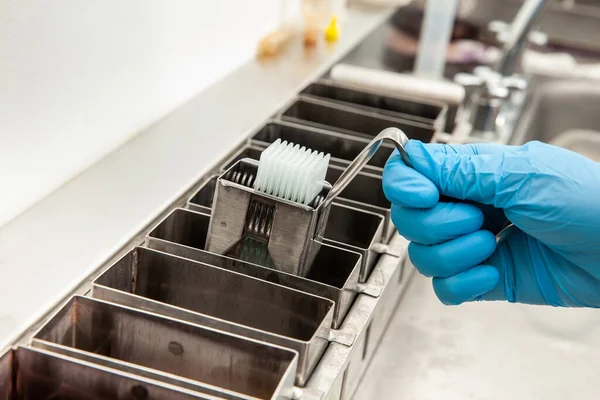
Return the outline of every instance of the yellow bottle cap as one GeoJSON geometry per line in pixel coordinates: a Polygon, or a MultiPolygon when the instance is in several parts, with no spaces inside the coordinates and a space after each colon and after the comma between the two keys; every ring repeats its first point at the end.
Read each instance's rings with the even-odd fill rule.
{"type": "Polygon", "coordinates": [[[325,39],[328,41],[333,42],[337,40],[338,40],[340,34],[340,30],[337,23],[337,17],[333,16],[331,19],[329,26],[326,28],[325,33],[325,39]]]}

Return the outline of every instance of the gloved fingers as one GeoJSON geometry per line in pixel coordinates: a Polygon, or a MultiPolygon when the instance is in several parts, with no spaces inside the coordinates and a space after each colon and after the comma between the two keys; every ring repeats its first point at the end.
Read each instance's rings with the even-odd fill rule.
{"type": "Polygon", "coordinates": [[[414,169],[405,165],[396,149],[394,151],[387,162],[383,172],[383,189],[387,199],[393,204],[401,205],[406,207],[419,208],[430,208],[437,204],[439,196],[438,190],[432,182],[414,169]]]}
{"type": "MultiPolygon", "coordinates": [[[[430,208],[437,204],[439,197],[439,191],[435,184],[421,173],[405,165],[396,149],[390,157],[384,169],[383,176],[383,190],[388,200],[394,204],[415,208],[430,208]]],[[[519,147],[485,143],[481,144],[448,145],[440,144],[427,144],[427,150],[432,153],[461,155],[500,154],[507,151],[515,151],[519,147]]],[[[423,143],[411,140],[407,146],[407,151],[412,162],[413,155],[411,149],[423,143]]]]}
{"type": "Polygon", "coordinates": [[[441,302],[447,305],[458,305],[465,302],[477,300],[482,296],[491,291],[499,285],[500,276],[498,271],[495,267],[484,265],[480,265],[455,275],[445,278],[433,278],[433,285],[434,291],[441,302]]]}
{"type": "MultiPolygon", "coordinates": [[[[494,143],[466,144],[447,144],[434,143],[426,145],[430,152],[440,152],[444,154],[455,154],[474,155],[497,154],[501,154],[508,151],[511,152],[517,151],[522,148],[518,146],[514,146],[502,145],[494,143]]],[[[410,145],[406,147],[413,147],[410,145]]]]}
{"type": "Polygon", "coordinates": [[[407,146],[407,151],[415,168],[434,184],[441,194],[457,199],[474,201],[478,203],[493,205],[499,208],[503,208],[505,202],[512,198],[515,192],[530,174],[531,167],[522,169],[519,168],[524,159],[518,157],[518,148],[506,146],[481,146],[462,147],[454,146],[468,153],[455,153],[446,148],[442,151],[436,146],[426,145],[417,141],[411,141],[407,146]],[[494,150],[496,153],[487,153],[474,155],[469,152],[494,150]],[[510,167],[505,180],[505,171],[510,160],[510,167]]]}
{"type": "Polygon", "coordinates": [[[493,255],[486,261],[486,265],[493,265],[498,271],[500,275],[500,284],[494,289],[482,296],[481,300],[500,300],[514,303],[564,305],[555,297],[557,287],[565,288],[563,284],[559,283],[562,276],[568,276],[567,280],[577,288],[573,293],[580,292],[586,285],[581,285],[575,277],[581,274],[586,275],[584,271],[580,269],[571,270],[567,268],[554,271],[550,279],[548,266],[562,264],[565,260],[558,254],[546,252],[546,247],[539,242],[522,231],[514,228],[497,248],[493,255]]]}
{"type": "Polygon", "coordinates": [[[491,232],[480,230],[434,246],[427,246],[413,242],[409,246],[409,256],[412,263],[422,275],[429,277],[442,278],[447,278],[454,275],[459,274],[480,264],[486,260],[494,253],[496,246],[495,236],[491,232]]]}
{"type": "Polygon", "coordinates": [[[410,241],[425,245],[432,245],[444,242],[457,237],[474,232],[480,229],[484,220],[482,211],[477,207],[473,205],[464,203],[439,203],[432,208],[428,209],[419,209],[393,205],[391,212],[391,218],[399,233],[410,241]]]}

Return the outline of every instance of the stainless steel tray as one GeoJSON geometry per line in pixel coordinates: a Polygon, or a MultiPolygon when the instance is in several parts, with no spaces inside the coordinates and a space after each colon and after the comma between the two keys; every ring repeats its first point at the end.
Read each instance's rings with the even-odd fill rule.
{"type": "Polygon", "coordinates": [[[103,366],[39,349],[24,347],[9,349],[0,360],[0,398],[4,400],[83,400],[120,399],[143,400],[147,399],[174,400],[217,400],[217,397],[191,391],[179,387],[103,366]]]}
{"type": "Polygon", "coordinates": [[[329,221],[325,230],[324,238],[324,242],[359,253],[362,255],[359,282],[366,282],[371,273],[379,254],[377,245],[382,243],[383,235],[383,216],[356,208],[334,203],[329,214],[329,221]]]}
{"type": "Polygon", "coordinates": [[[427,124],[435,128],[444,128],[446,121],[448,106],[443,103],[407,97],[401,97],[362,88],[356,88],[351,85],[327,80],[319,80],[305,88],[301,93],[303,95],[322,99],[380,114],[427,124]]]}
{"type": "Polygon", "coordinates": [[[146,246],[153,249],[232,271],[329,299],[335,302],[332,327],[336,330],[340,326],[357,294],[367,289],[358,285],[361,262],[361,254],[329,245],[323,244],[317,254],[308,277],[302,277],[206,251],[204,249],[210,217],[210,215],[177,208],[146,236],[146,246]]]}
{"type": "Polygon", "coordinates": [[[239,150],[234,153],[234,155],[228,158],[220,164],[220,168],[218,168],[218,172],[223,172],[231,167],[238,161],[244,158],[249,158],[259,160],[261,152],[265,149],[261,146],[249,145],[243,147],[239,150]]]}
{"type": "MultiPolygon", "coordinates": [[[[377,204],[385,205],[389,203],[382,194],[381,179],[374,175],[359,173],[332,206],[327,227],[324,234],[324,242],[349,250],[357,252],[362,256],[359,281],[363,283],[367,280],[379,253],[380,245],[388,242],[395,229],[391,223],[390,207],[386,208],[376,205],[361,203],[355,198],[366,199],[377,204]]],[[[203,249],[205,245],[205,239],[201,232],[208,228],[208,218],[202,226],[194,225],[195,232],[185,234],[183,229],[175,229],[169,225],[160,228],[170,232],[169,237],[183,245],[203,249]],[[177,234],[185,236],[176,238],[177,234]]],[[[210,180],[189,201],[190,209],[202,212],[209,207],[193,203],[199,198],[198,193],[210,190],[210,180]]],[[[327,176],[337,180],[344,168],[330,166],[327,176]]],[[[192,229],[189,223],[185,229],[192,229]]]]}
{"type": "Polygon", "coordinates": [[[336,103],[313,98],[300,96],[282,111],[280,115],[281,119],[348,134],[368,139],[372,138],[388,127],[396,127],[402,129],[409,138],[429,142],[435,133],[435,128],[428,124],[387,116],[371,111],[350,107],[336,103]]]}
{"type": "Polygon", "coordinates": [[[298,359],[297,353],[286,349],[251,340],[153,314],[84,297],[74,297],[34,336],[33,345],[41,348],[127,372],[136,374],[214,396],[231,399],[243,399],[266,398],[272,399],[289,398],[293,384],[298,359]]]}
{"type": "MultiPolygon", "coordinates": [[[[350,183],[344,190],[336,200],[338,203],[347,205],[382,215],[384,219],[383,222],[383,233],[384,241],[388,241],[395,232],[395,228],[391,220],[391,204],[387,199],[383,191],[382,176],[365,172],[360,172],[350,183]]],[[[328,182],[336,182],[346,168],[341,167],[330,166],[327,172],[326,178],[328,182]]]]}
{"type": "Polygon", "coordinates": [[[190,198],[187,203],[189,208],[196,211],[209,214],[211,213],[213,200],[216,187],[217,180],[219,176],[218,174],[209,177],[203,182],[202,182],[200,187],[190,198]]]}
{"type": "Polygon", "coordinates": [[[299,353],[299,359],[296,383],[300,386],[304,385],[328,344],[333,317],[333,301],[227,270],[138,246],[94,281],[92,297],[150,311],[160,314],[293,349],[299,353]]]}

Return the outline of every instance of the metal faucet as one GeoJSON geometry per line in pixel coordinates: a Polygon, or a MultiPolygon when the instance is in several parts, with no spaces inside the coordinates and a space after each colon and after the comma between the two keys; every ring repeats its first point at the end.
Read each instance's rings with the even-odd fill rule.
{"type": "Polygon", "coordinates": [[[504,36],[502,41],[504,44],[502,57],[495,70],[503,76],[509,76],[514,73],[515,67],[523,52],[532,27],[541,13],[544,7],[550,2],[546,0],[528,0],[522,6],[507,32],[504,36]]]}
{"type": "Polygon", "coordinates": [[[496,140],[503,130],[509,128],[508,117],[511,110],[515,108],[513,102],[515,92],[523,92],[527,87],[527,81],[514,73],[528,40],[542,45],[546,37],[538,32],[532,32],[532,27],[544,8],[551,1],[543,0],[526,0],[512,23],[508,24],[498,21],[491,22],[490,27],[497,35],[498,40],[503,44],[503,52],[500,60],[494,69],[486,66],[477,67],[472,74],[460,73],[455,76],[455,81],[465,87],[465,101],[463,107],[463,117],[470,126],[471,136],[481,137],[485,140],[496,140]]]}

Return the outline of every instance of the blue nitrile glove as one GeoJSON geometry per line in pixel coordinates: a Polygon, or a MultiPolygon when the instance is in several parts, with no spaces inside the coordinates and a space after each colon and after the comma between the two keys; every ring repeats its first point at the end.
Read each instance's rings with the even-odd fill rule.
{"type": "Polygon", "coordinates": [[[513,302],[573,307],[600,307],[600,164],[568,150],[537,142],[518,147],[485,144],[460,145],[424,144],[411,140],[406,148],[414,167],[408,168],[396,153],[392,155],[385,168],[383,176],[384,193],[392,203],[392,218],[400,234],[410,240],[409,255],[412,262],[423,275],[433,278],[433,287],[440,300],[447,305],[476,300],[506,300],[513,302]],[[497,248],[494,235],[506,221],[506,217],[517,226],[497,248]],[[439,194],[471,202],[439,202],[439,194]]]}

